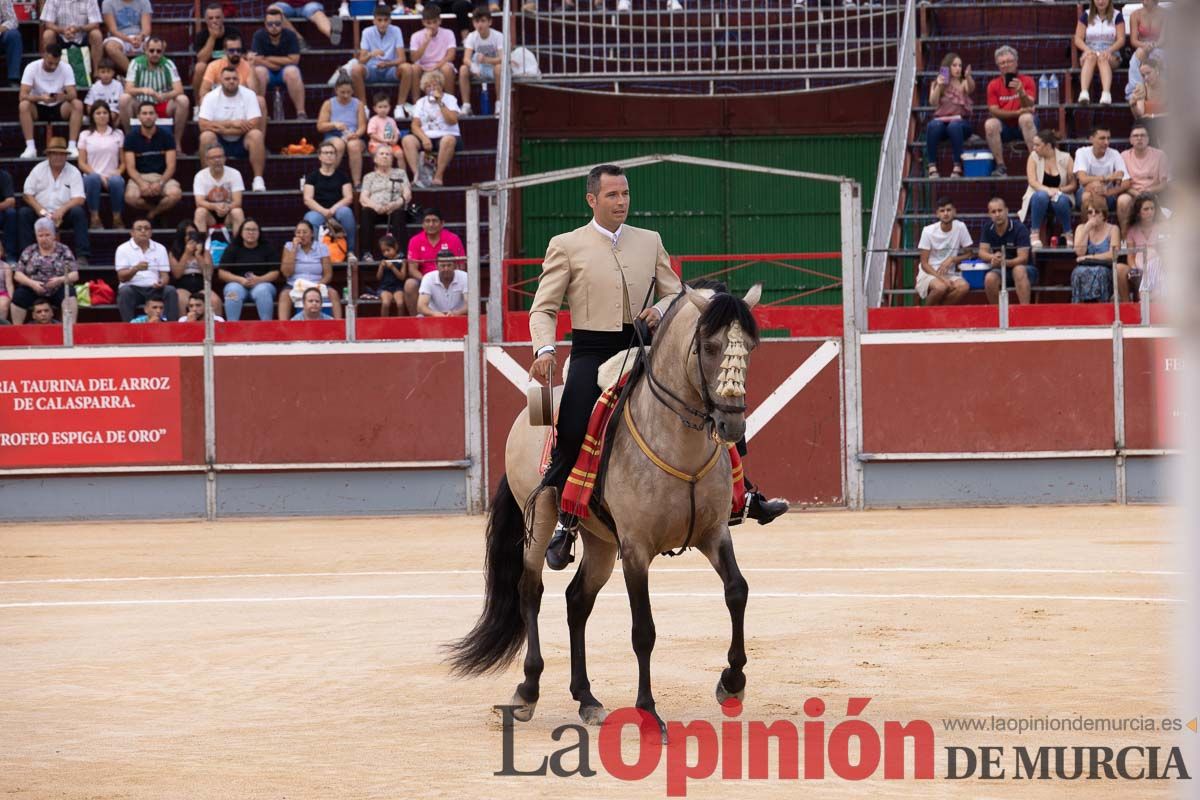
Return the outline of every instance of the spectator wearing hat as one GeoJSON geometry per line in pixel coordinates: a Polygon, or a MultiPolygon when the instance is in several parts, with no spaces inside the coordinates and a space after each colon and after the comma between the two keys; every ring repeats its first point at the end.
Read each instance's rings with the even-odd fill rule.
{"type": "Polygon", "coordinates": [[[53,137],[46,149],[46,160],[34,166],[26,178],[23,189],[25,205],[18,213],[18,249],[23,250],[34,241],[34,222],[40,218],[49,219],[57,228],[68,227],[73,230],[75,254],[84,266],[90,254],[90,241],[88,233],[88,216],[85,210],[85,195],[82,175],[77,167],[67,162],[68,152],[62,137],[53,137]]]}
{"type": "Polygon", "coordinates": [[[117,304],[122,320],[126,322],[133,321],[138,305],[146,303],[153,293],[157,293],[165,303],[166,319],[177,319],[179,315],[177,294],[175,288],[167,284],[171,274],[169,254],[165,247],[152,239],[152,227],[148,218],[134,220],[131,230],[131,239],[117,248],[114,259],[118,277],[121,282],[117,294],[117,304]]]}
{"type": "Polygon", "coordinates": [[[51,42],[43,49],[43,57],[31,62],[25,69],[21,78],[18,113],[26,147],[19,157],[29,159],[37,157],[33,126],[36,121],[50,123],[68,121],[69,131],[67,150],[71,157],[77,156],[77,141],[82,122],[83,105],[77,95],[73,70],[62,56],[63,47],[55,42],[51,42]]]}
{"type": "Polygon", "coordinates": [[[49,218],[40,218],[34,224],[36,242],[24,249],[13,273],[15,289],[12,299],[12,322],[18,326],[25,321],[26,313],[36,302],[43,301],[59,307],[68,300],[67,285],[79,282],[79,275],[76,260],[70,249],[57,240],[55,223],[49,218]]]}

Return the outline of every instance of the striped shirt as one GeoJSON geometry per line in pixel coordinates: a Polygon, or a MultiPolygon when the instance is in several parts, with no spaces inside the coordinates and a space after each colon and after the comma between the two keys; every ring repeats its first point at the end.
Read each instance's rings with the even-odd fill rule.
{"type": "MultiPolygon", "coordinates": [[[[81,28],[86,25],[102,23],[102,18],[97,0],[46,0],[42,13],[42,21],[53,24],[61,28],[65,28],[73,26],[81,28]]],[[[87,33],[80,31],[71,41],[81,44],[86,41],[87,33]]]]}
{"type": "MultiPolygon", "coordinates": [[[[151,66],[147,55],[143,54],[131,60],[126,79],[127,90],[135,87],[149,89],[160,93],[168,91],[172,88],[175,82],[181,81],[180,75],[172,60],[163,55],[157,67],[151,66]]],[[[135,97],[135,102],[154,101],[148,95],[139,95],[135,97]]]]}

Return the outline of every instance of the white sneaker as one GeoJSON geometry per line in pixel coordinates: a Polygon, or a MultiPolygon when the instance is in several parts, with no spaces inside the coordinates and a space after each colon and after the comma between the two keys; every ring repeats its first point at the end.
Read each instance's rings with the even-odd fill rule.
{"type": "Polygon", "coordinates": [[[78,148],[76,143],[68,143],[67,154],[69,159],[77,159],[79,154],[78,148]]]}
{"type": "Polygon", "coordinates": [[[21,159],[37,159],[37,151],[36,146],[31,144],[26,147],[22,152],[20,156],[21,159]]]}
{"type": "Polygon", "coordinates": [[[631,12],[632,9],[630,0],[619,0],[617,7],[617,12],[631,12]]]}
{"type": "Polygon", "coordinates": [[[849,8],[857,6],[855,0],[843,0],[843,7],[849,8]]]}
{"type": "Polygon", "coordinates": [[[1082,90],[1079,95],[1077,102],[1081,105],[1085,105],[1090,104],[1091,100],[1088,90],[1082,90]]]}
{"type": "Polygon", "coordinates": [[[667,7],[669,11],[683,11],[683,5],[677,0],[669,0],[667,7]]]}
{"type": "Polygon", "coordinates": [[[473,110],[472,106],[470,102],[465,102],[461,107],[460,115],[465,116],[470,116],[473,114],[473,110]]]}
{"type": "Polygon", "coordinates": [[[397,121],[401,121],[406,120],[407,116],[405,112],[405,106],[398,104],[395,108],[393,112],[393,116],[397,121]]]}
{"type": "Polygon", "coordinates": [[[255,176],[252,182],[252,191],[259,192],[266,192],[265,180],[260,176],[255,176]]]}
{"type": "Polygon", "coordinates": [[[415,111],[415,105],[411,103],[405,103],[403,107],[406,114],[410,117],[414,115],[415,111]]]}
{"type": "Polygon", "coordinates": [[[351,17],[348,4],[345,0],[339,5],[338,16],[343,18],[347,18],[351,17]]]}
{"type": "Polygon", "coordinates": [[[1099,102],[1102,105],[1112,105],[1112,100],[1110,92],[1104,91],[1101,95],[1099,102]]]}

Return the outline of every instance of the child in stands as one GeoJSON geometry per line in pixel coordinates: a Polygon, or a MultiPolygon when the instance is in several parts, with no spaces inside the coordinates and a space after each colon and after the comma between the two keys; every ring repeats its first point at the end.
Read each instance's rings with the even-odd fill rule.
{"type": "Polygon", "coordinates": [[[402,152],[399,139],[408,131],[401,131],[398,124],[393,118],[391,102],[387,95],[382,93],[377,93],[373,99],[373,115],[368,122],[367,128],[368,140],[368,151],[372,156],[380,146],[389,148],[398,159],[402,152]]]}
{"type": "Polygon", "coordinates": [[[398,241],[389,233],[379,239],[380,252],[382,257],[378,266],[376,277],[379,282],[379,292],[381,304],[380,317],[401,316],[404,309],[403,292],[406,275],[406,260],[400,256],[398,241]]]}
{"type": "Polygon", "coordinates": [[[117,109],[123,89],[121,82],[115,81],[115,65],[109,58],[102,58],[98,66],[96,72],[97,79],[89,89],[84,100],[85,114],[90,117],[95,103],[101,100],[105,101],[111,109],[117,109]]]}

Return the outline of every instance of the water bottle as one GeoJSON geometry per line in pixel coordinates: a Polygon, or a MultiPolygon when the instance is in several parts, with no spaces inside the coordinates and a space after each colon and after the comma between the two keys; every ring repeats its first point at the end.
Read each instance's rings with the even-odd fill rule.
{"type": "Polygon", "coordinates": [[[485,82],[481,84],[480,101],[480,109],[482,114],[486,116],[493,114],[492,100],[489,89],[489,84],[485,82]]]}
{"type": "Polygon", "coordinates": [[[1037,105],[1041,106],[1046,106],[1049,102],[1049,76],[1043,73],[1039,78],[1038,83],[1037,105]]]}
{"type": "Polygon", "coordinates": [[[272,121],[282,121],[284,118],[284,114],[282,93],[280,89],[276,87],[272,102],[272,121]]]}
{"type": "Polygon", "coordinates": [[[1050,74],[1048,81],[1048,105],[1052,106],[1056,106],[1060,104],[1059,89],[1059,80],[1057,74],[1050,74]]]}

